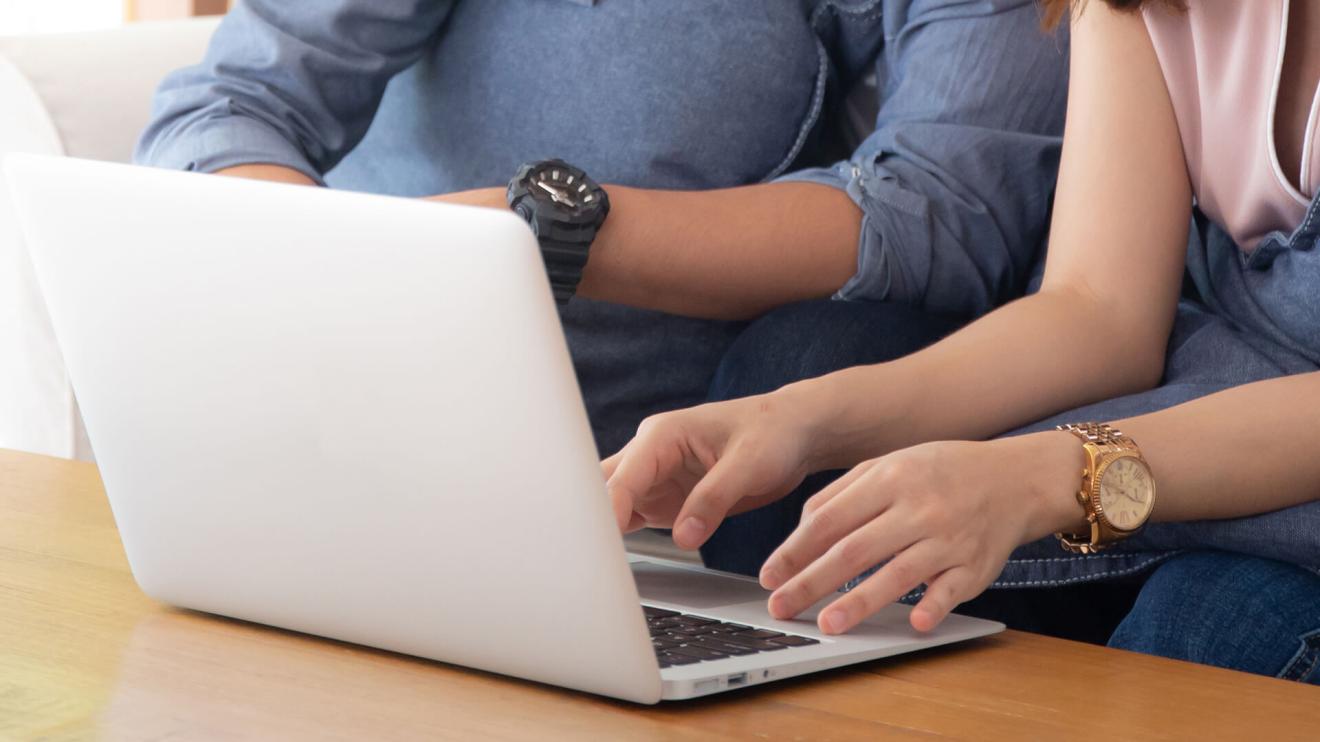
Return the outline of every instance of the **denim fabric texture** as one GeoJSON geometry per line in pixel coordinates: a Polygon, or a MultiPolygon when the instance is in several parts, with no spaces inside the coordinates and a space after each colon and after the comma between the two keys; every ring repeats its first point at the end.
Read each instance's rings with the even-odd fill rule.
{"type": "Polygon", "coordinates": [[[1155,570],[1143,586],[1132,609],[1107,641],[1110,646],[1320,685],[1320,576],[1286,563],[1219,552],[1200,552],[1175,557],[1155,570]]]}
{"type": "MultiPolygon", "coordinates": [[[[978,313],[1022,291],[1043,237],[1058,157],[1065,99],[1067,37],[1041,34],[1033,0],[595,0],[400,0],[327,0],[315,3],[245,0],[224,19],[202,64],[176,72],[162,84],[136,157],[143,164],[208,172],[250,162],[282,164],[336,187],[404,196],[421,196],[505,183],[522,161],[559,156],[582,167],[600,182],[666,189],[718,188],[793,177],[844,189],[866,211],[857,272],[842,296],[893,300],[943,312],[978,313]],[[877,80],[877,129],[855,152],[838,151],[844,99],[869,75],[877,80]]],[[[561,315],[602,455],[621,447],[645,415],[702,401],[717,363],[743,325],[681,318],[577,299],[561,315]]]]}
{"type": "MultiPolygon", "coordinates": [[[[1022,548],[993,589],[960,607],[958,612],[1002,621],[1014,628],[1305,682],[1320,683],[1320,577],[1311,570],[1258,555],[1273,552],[1306,556],[1308,536],[1289,535],[1305,525],[1315,507],[1310,505],[1266,516],[1215,523],[1167,524],[1151,531],[1159,546],[1081,558],[1065,553],[1050,539],[1022,548]],[[1235,548],[1236,552],[1195,550],[1209,545],[1235,548]],[[1273,529],[1276,518],[1287,530],[1273,529]]],[[[883,362],[915,351],[957,329],[962,319],[930,315],[891,303],[812,302],[781,308],[752,323],[725,355],[711,388],[710,401],[745,397],[856,364],[883,362]]],[[[811,476],[799,489],[776,503],[727,519],[702,549],[703,560],[713,568],[755,576],[766,558],[796,528],[803,502],[842,472],[827,472],[811,476]]],[[[1170,375],[1184,380],[1184,388],[1168,392],[1179,400],[1226,388],[1234,377],[1246,381],[1280,375],[1281,369],[1247,352],[1231,353],[1237,343],[1225,343],[1226,321],[1189,300],[1180,309],[1172,349],[1184,348],[1186,338],[1203,337],[1205,356],[1171,353],[1170,365],[1199,362],[1200,376],[1187,369],[1170,375]],[[1227,377],[1215,372],[1215,351],[1226,352],[1227,377]]],[[[1140,407],[1100,407],[1096,414],[1122,415],[1150,407],[1150,399],[1140,399],[1140,407]]]]}
{"type": "MultiPolygon", "coordinates": [[[[1234,386],[1279,376],[1320,371],[1320,238],[1320,196],[1310,206],[1306,220],[1292,234],[1271,234],[1249,256],[1241,251],[1224,231],[1197,213],[1188,249],[1189,297],[1180,304],[1168,351],[1164,381],[1154,390],[1092,405],[1030,426],[1021,432],[1046,429],[1060,423],[1087,420],[1112,420],[1162,409],[1234,386]]],[[[1057,545],[1047,540],[1021,548],[997,584],[1005,587],[1060,584],[1136,572],[1186,550],[1217,549],[1278,560],[1320,570],[1320,501],[1264,514],[1231,520],[1152,524],[1141,534],[1103,554],[1090,557],[1060,554],[1057,545]]]]}

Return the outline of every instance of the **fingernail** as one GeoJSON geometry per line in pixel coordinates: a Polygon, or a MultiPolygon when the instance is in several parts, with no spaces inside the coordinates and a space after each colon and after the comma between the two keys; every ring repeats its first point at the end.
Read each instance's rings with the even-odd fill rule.
{"type": "Polygon", "coordinates": [[[680,524],[675,532],[678,540],[684,543],[693,544],[699,543],[703,538],[706,532],[706,527],[703,521],[694,517],[689,517],[680,524]]]}
{"type": "Polygon", "coordinates": [[[777,588],[781,583],[781,579],[779,574],[776,569],[767,565],[761,571],[759,579],[760,583],[763,588],[772,590],[777,588]]]}
{"type": "Polygon", "coordinates": [[[834,609],[826,612],[821,619],[822,626],[827,633],[838,634],[846,630],[848,618],[846,611],[839,609],[834,609]]]}

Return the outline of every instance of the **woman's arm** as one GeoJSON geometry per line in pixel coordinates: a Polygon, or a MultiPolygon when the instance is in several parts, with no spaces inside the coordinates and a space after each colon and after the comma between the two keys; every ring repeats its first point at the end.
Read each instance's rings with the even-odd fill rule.
{"type": "MultiPolygon", "coordinates": [[[[1076,496],[1084,464],[1080,442],[1069,433],[1052,431],[982,443],[948,442],[924,444],[863,463],[806,502],[801,525],[766,562],[761,573],[762,584],[773,590],[768,610],[780,619],[797,615],[870,566],[890,560],[870,578],[822,611],[818,622],[825,631],[842,632],[922,584],[928,585],[910,620],[920,631],[932,629],[959,603],[976,595],[999,574],[1013,547],[1054,533],[1086,531],[1076,496]]],[[[1150,464],[1158,489],[1153,518],[1162,522],[1226,518],[1263,513],[1320,498],[1320,456],[1315,456],[1315,442],[1320,435],[1320,374],[1316,372],[1243,385],[1163,411],[1115,423],[1136,441],[1150,464]]]]}
{"type": "Polygon", "coordinates": [[[1184,521],[1227,518],[1264,513],[1320,498],[1320,372],[1270,379],[1233,388],[1170,409],[1113,423],[1118,428],[1138,442],[1151,467],[1159,490],[1152,518],[1161,521],[1184,521]]]}
{"type": "Polygon", "coordinates": [[[1184,267],[1191,194],[1177,123],[1154,50],[1140,14],[1115,12],[1101,3],[1092,3],[1076,22],[1073,35],[1069,110],[1044,283],[1041,291],[1001,309],[926,351],[883,366],[849,369],[800,386],[810,408],[817,410],[823,435],[817,438],[818,467],[834,469],[922,441],[956,438],[984,438],[1073,407],[1150,388],[1159,381],[1184,267]]]}

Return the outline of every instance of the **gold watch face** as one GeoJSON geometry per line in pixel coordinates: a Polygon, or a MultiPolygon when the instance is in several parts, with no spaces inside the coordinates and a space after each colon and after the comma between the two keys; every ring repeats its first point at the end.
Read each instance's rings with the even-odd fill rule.
{"type": "Polygon", "coordinates": [[[1125,455],[1110,462],[1100,474],[1099,503],[1102,516],[1113,527],[1120,530],[1135,530],[1145,523],[1151,512],[1154,500],[1154,483],[1149,469],[1142,460],[1125,455]]]}

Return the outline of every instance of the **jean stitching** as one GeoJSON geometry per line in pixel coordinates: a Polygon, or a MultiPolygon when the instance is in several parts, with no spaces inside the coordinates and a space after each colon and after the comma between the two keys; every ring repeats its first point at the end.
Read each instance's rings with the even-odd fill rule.
{"type": "Polygon", "coordinates": [[[818,68],[812,100],[806,117],[790,150],[779,164],[763,180],[768,181],[777,177],[785,172],[797,158],[820,117],[828,81],[828,55],[820,38],[815,39],[818,56],[818,68]]]}
{"type": "MultiPolygon", "coordinates": [[[[1128,568],[1112,571],[1074,576],[1057,580],[993,581],[986,589],[1026,587],[1054,587],[1090,581],[1097,581],[1136,574],[1182,553],[1181,551],[1171,551],[1158,554],[1128,568]]],[[[878,571],[884,565],[879,565],[850,580],[840,587],[838,592],[850,592],[878,571]]],[[[1022,560],[1010,560],[1008,564],[1035,562],[1070,561],[1078,559],[1093,559],[1098,557],[1119,558],[1124,555],[1103,555],[1081,556],[1071,558],[1022,560]]],[[[925,592],[925,587],[918,587],[901,599],[905,601],[919,599],[925,592]]]]}
{"type": "Polygon", "coordinates": [[[851,7],[843,7],[835,0],[819,6],[813,13],[809,22],[814,31],[818,27],[818,23],[826,12],[833,12],[844,15],[861,16],[853,20],[860,22],[870,21],[882,16],[884,10],[882,0],[871,0],[860,5],[851,7]]]}
{"type": "Polygon", "coordinates": [[[1089,561],[1104,559],[1128,559],[1133,558],[1137,555],[1130,552],[1128,553],[1116,553],[1093,555],[1083,555],[1043,558],[1021,559],[1010,559],[1008,563],[1019,564],[1044,563],[1071,562],[1082,560],[1089,561]]]}
{"type": "MultiPolygon", "coordinates": [[[[818,122],[821,114],[829,76],[829,56],[818,34],[815,39],[818,56],[818,68],[813,96],[808,113],[791,148],[783,159],[762,181],[769,181],[783,174],[793,163],[800,154],[808,138],[818,122]]],[[[870,15],[863,15],[862,21],[881,16],[883,9],[880,0],[872,0],[856,8],[840,8],[832,2],[817,8],[809,19],[809,24],[814,33],[818,33],[818,22],[825,12],[833,11],[851,15],[865,14],[873,10],[870,15]]]]}
{"type": "Polygon", "coordinates": [[[1299,636],[1302,645],[1277,676],[1281,679],[1300,682],[1308,679],[1320,663],[1320,628],[1299,636]],[[1307,662],[1303,667],[1302,662],[1307,662]]]}
{"type": "Polygon", "coordinates": [[[1317,213],[1320,213],[1320,199],[1316,199],[1309,207],[1307,216],[1304,222],[1294,235],[1294,239],[1290,241],[1290,247],[1296,247],[1297,241],[1302,240],[1306,238],[1316,217],[1317,213]]]}
{"type": "Polygon", "coordinates": [[[1138,573],[1154,565],[1167,560],[1181,552],[1175,551],[1157,555],[1129,568],[1094,574],[1078,575],[1058,580],[1036,580],[1014,581],[1009,582],[997,580],[989,586],[994,588],[1031,587],[1053,587],[1126,576],[1138,573]]]}

